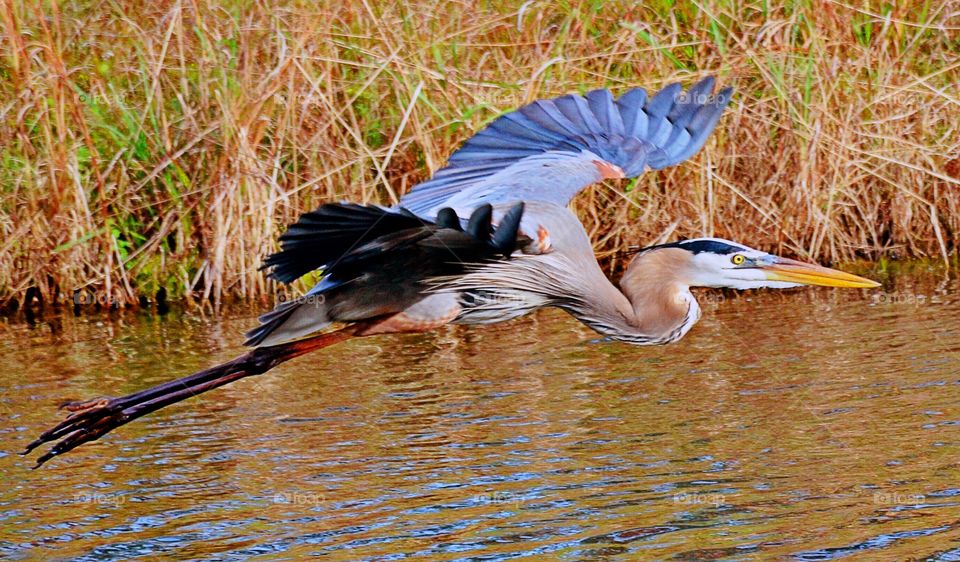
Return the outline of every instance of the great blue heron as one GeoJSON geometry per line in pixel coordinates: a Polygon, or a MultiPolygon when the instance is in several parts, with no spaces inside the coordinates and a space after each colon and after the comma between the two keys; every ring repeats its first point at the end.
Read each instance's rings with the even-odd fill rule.
{"type": "Polygon", "coordinates": [[[630,178],[686,160],[701,148],[731,98],[730,87],[713,94],[714,79],[705,78],[684,94],[679,84],[668,85],[650,98],[642,87],[630,90],[615,100],[608,90],[538,101],[502,116],[466,142],[430,180],[415,186],[395,208],[330,203],[304,215],[280,237],[281,250],[265,259],[272,278],[286,284],[317,270],[323,277],[312,290],[262,316],[260,326],[249,332],[247,344],[255,348],[232,361],[150,389],[119,398],[103,398],[67,405],[72,414],[29,445],[25,453],[44,443],[60,440],[37,461],[38,465],[152,411],[247,376],[261,374],[283,361],[352,337],[431,330],[449,323],[482,324],[506,321],[545,306],[557,306],[609,338],[640,345],[663,344],[680,340],[700,318],[700,309],[689,287],[780,288],[810,285],[868,288],[878,286],[874,281],[832,269],[780,257],[720,238],[701,238],[647,247],[634,255],[616,288],[597,265],[587,233],[567,205],[584,187],[607,178],[630,178]]]}

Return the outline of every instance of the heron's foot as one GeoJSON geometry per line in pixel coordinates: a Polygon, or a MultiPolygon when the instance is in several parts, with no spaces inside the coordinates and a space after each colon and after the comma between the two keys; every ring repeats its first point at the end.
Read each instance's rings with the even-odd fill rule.
{"type": "Polygon", "coordinates": [[[63,421],[54,427],[43,432],[39,437],[29,444],[21,454],[26,455],[40,445],[56,441],[55,445],[46,453],[38,458],[37,463],[33,468],[37,468],[54,457],[69,451],[82,444],[97,439],[111,430],[127,422],[127,416],[124,416],[125,398],[115,398],[101,397],[85,401],[68,402],[59,407],[70,412],[63,421]]]}

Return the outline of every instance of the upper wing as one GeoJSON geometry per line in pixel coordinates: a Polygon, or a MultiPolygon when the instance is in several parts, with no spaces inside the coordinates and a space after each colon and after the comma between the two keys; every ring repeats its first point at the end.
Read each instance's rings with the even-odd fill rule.
{"type": "Polygon", "coordinates": [[[708,76],[684,93],[679,84],[671,84],[649,98],[643,88],[631,89],[616,100],[608,90],[594,90],[583,96],[572,94],[550,100],[540,100],[500,117],[467,141],[450,158],[448,164],[427,181],[419,184],[401,198],[400,205],[419,215],[432,216],[441,208],[468,209],[484,203],[498,203],[519,200],[539,200],[565,205],[584,187],[608,177],[636,177],[646,168],[659,169],[686,160],[702,147],[730,99],[733,88],[726,88],[712,96],[714,79],[708,76]]]}

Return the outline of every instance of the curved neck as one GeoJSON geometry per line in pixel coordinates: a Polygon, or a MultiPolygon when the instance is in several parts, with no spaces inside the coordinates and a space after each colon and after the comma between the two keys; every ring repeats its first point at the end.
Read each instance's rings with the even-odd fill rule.
{"type": "Polygon", "coordinates": [[[680,339],[700,319],[700,307],[690,291],[683,274],[688,256],[681,250],[665,249],[638,254],[631,262],[621,280],[619,290],[604,277],[603,281],[595,280],[590,289],[591,298],[587,300],[588,306],[571,306],[567,308],[584,323],[597,331],[614,339],[636,344],[647,345],[669,343],[680,339]]]}

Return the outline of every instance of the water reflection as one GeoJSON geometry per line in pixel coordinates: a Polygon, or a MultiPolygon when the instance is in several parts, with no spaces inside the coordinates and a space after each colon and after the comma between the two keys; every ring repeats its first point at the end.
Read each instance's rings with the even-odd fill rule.
{"type": "Polygon", "coordinates": [[[381,559],[389,554],[426,555],[443,560],[522,555],[571,559],[736,559],[783,557],[814,561],[856,554],[893,559],[922,555],[945,560],[958,559],[960,483],[960,298],[957,286],[910,277],[878,296],[833,290],[705,296],[705,318],[680,345],[644,349],[602,340],[558,312],[486,329],[452,328],[435,334],[360,339],[154,414],[35,472],[15,452],[52,420],[54,406],[64,399],[127,393],[232,357],[254,312],[213,320],[185,314],[63,318],[61,331],[12,323],[2,328],[4,451],[0,464],[7,485],[0,495],[0,551],[7,557],[118,559],[164,555],[179,558],[292,558],[320,554],[353,559],[381,559]]]}

